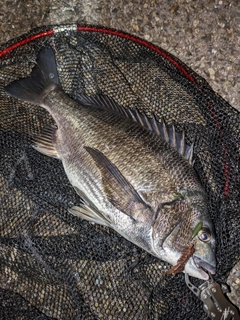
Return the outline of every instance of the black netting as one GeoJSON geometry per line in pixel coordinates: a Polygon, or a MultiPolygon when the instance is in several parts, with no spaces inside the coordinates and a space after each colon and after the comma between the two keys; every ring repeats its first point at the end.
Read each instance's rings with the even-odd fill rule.
{"type": "Polygon", "coordinates": [[[79,203],[80,199],[70,184],[59,161],[40,154],[31,147],[31,138],[38,133],[48,124],[55,123],[44,109],[9,98],[3,91],[3,87],[15,79],[29,75],[42,47],[49,45],[55,47],[58,70],[62,87],[72,97],[76,99],[81,91],[89,95],[101,93],[110,96],[121,105],[138,108],[148,114],[153,113],[158,119],[163,117],[167,123],[174,123],[178,130],[185,129],[188,144],[195,140],[195,166],[209,197],[209,207],[216,231],[217,251],[217,271],[216,280],[225,282],[230,271],[240,256],[239,210],[240,200],[240,176],[239,172],[240,158],[240,114],[213,91],[205,81],[180,61],[165,52],[127,36],[93,28],[87,30],[64,26],[39,28],[24,36],[1,46],[2,50],[11,47],[8,53],[2,52],[0,63],[0,209],[1,213],[0,228],[0,278],[0,311],[1,319],[202,319],[206,318],[201,302],[186,288],[183,273],[174,277],[162,275],[162,271],[170,266],[166,263],[158,260],[127,241],[110,229],[83,221],[68,213],[68,208],[79,203]],[[30,37],[49,30],[55,30],[35,39],[30,37]]]}

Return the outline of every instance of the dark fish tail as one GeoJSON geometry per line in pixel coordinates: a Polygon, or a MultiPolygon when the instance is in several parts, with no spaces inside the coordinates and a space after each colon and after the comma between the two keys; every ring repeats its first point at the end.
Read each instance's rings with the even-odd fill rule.
{"type": "Polygon", "coordinates": [[[46,47],[40,51],[39,55],[36,62],[36,65],[33,69],[31,74],[29,78],[20,79],[15,81],[8,85],[4,88],[7,93],[12,96],[18,99],[29,102],[34,104],[41,105],[45,96],[59,84],[58,75],[57,71],[55,58],[54,53],[51,47],[46,47]]]}

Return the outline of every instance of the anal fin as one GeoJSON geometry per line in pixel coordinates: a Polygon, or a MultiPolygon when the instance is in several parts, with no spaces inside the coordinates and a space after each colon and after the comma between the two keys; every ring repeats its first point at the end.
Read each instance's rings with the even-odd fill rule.
{"type": "Polygon", "coordinates": [[[51,157],[58,158],[59,158],[57,151],[54,146],[53,143],[55,139],[55,135],[57,130],[57,127],[53,125],[49,125],[44,128],[40,135],[36,136],[32,141],[33,141],[33,148],[41,153],[51,157]]]}

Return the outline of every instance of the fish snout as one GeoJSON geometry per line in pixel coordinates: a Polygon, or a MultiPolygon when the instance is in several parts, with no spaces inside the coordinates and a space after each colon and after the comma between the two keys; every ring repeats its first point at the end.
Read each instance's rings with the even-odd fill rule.
{"type": "Polygon", "coordinates": [[[213,260],[212,264],[203,260],[200,258],[194,255],[193,254],[193,259],[195,264],[198,268],[202,268],[201,267],[206,270],[212,274],[215,274],[216,272],[216,262],[214,261],[213,260]]]}

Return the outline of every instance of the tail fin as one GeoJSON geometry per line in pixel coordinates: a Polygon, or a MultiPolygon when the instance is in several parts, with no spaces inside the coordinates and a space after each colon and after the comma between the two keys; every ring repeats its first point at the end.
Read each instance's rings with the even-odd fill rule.
{"type": "Polygon", "coordinates": [[[33,69],[31,74],[29,78],[17,80],[8,85],[4,89],[9,95],[21,100],[29,102],[34,104],[41,105],[43,99],[48,92],[44,92],[49,86],[54,84],[58,85],[59,82],[54,53],[51,47],[46,47],[40,51],[39,55],[37,59],[37,64],[33,69]]]}

